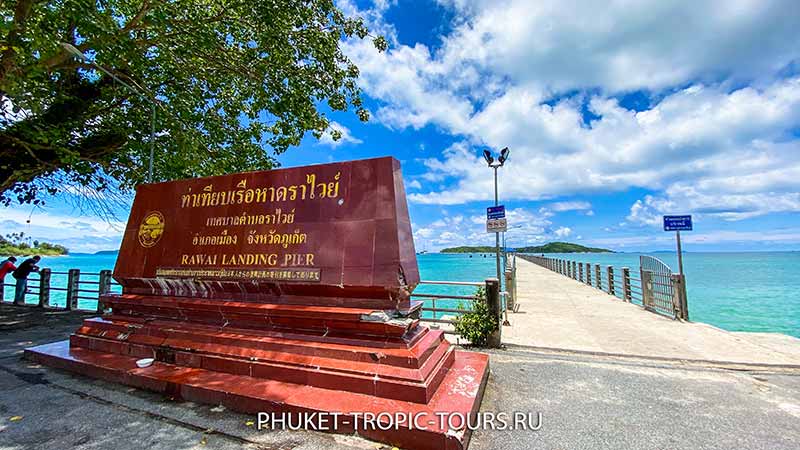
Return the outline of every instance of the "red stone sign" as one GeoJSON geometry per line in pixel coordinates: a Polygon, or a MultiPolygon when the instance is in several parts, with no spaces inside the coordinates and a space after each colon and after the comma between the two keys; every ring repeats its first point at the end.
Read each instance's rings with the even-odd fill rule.
{"type": "Polygon", "coordinates": [[[409,449],[464,449],[471,435],[464,420],[435,420],[452,414],[465,419],[478,410],[488,374],[488,355],[454,350],[442,333],[419,324],[419,304],[409,299],[419,277],[399,162],[392,158],[375,159],[144,185],[138,189],[114,273],[124,292],[100,296],[109,313],[86,321],[68,340],[27,349],[26,357],[45,364],[198,402],[218,404],[247,413],[269,412],[337,414],[343,426],[329,431],[358,434],[409,449]],[[422,420],[417,423],[385,423],[398,415],[422,420]],[[383,417],[380,427],[366,425],[364,417],[383,417]],[[154,358],[152,366],[138,367],[138,359],[154,358]]]}
{"type": "Polygon", "coordinates": [[[140,186],[125,233],[114,276],[130,293],[275,301],[280,297],[288,302],[366,307],[410,309],[408,293],[418,284],[419,278],[399,162],[391,157],[186,180],[140,186]]]}

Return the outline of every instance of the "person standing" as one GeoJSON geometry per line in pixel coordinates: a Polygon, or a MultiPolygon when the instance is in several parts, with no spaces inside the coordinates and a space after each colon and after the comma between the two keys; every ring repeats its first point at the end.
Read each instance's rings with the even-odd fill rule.
{"type": "Polygon", "coordinates": [[[12,275],[16,280],[16,286],[14,304],[19,305],[24,304],[24,299],[27,288],[27,279],[31,272],[38,271],[39,268],[36,264],[40,261],[41,257],[37,255],[24,261],[13,271],[12,275]]]}
{"type": "Polygon", "coordinates": [[[16,268],[15,264],[17,260],[12,256],[6,260],[0,263],[0,283],[4,283],[4,278],[6,274],[15,270],[16,268]]]}

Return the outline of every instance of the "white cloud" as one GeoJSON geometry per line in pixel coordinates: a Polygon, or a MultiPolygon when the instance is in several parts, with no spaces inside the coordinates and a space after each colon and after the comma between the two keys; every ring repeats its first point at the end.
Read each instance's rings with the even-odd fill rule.
{"type": "Polygon", "coordinates": [[[562,239],[567,237],[568,236],[572,233],[572,230],[568,227],[560,227],[554,231],[554,235],[558,238],[562,239]]]}
{"type": "MultiPolygon", "coordinates": [[[[791,136],[791,129],[800,126],[800,77],[773,82],[762,89],[744,88],[728,93],[723,86],[697,86],[669,95],[651,109],[637,113],[621,107],[615,100],[599,97],[591,99],[590,108],[601,117],[588,128],[583,125],[578,105],[564,101],[552,107],[536,103],[516,93],[509,93],[495,100],[471,119],[472,127],[464,132],[486,141],[490,147],[511,146],[511,159],[500,171],[500,190],[504,198],[533,200],[594,191],[623,190],[635,186],[658,190],[689,182],[709,187],[703,191],[769,192],[796,189],[792,182],[800,168],[800,140],[791,136]]],[[[422,203],[454,204],[490,198],[492,191],[490,172],[480,163],[477,150],[464,141],[451,146],[440,158],[427,160],[426,165],[433,176],[456,177],[448,189],[412,196],[410,200],[422,203]]]]}
{"type": "Polygon", "coordinates": [[[27,223],[29,212],[13,208],[2,208],[0,226],[3,230],[3,234],[15,232],[23,232],[33,240],[64,245],[73,252],[92,252],[100,250],[113,250],[119,248],[125,224],[124,222],[114,222],[108,223],[94,217],[76,215],[69,216],[52,213],[48,211],[36,210],[30,217],[30,223],[27,223]]]}
{"type": "Polygon", "coordinates": [[[578,210],[576,211],[585,210],[591,210],[591,203],[584,201],[565,201],[561,202],[555,202],[548,205],[545,207],[553,211],[560,212],[578,210]]]}
{"type": "Polygon", "coordinates": [[[406,183],[406,187],[410,189],[422,189],[422,187],[421,183],[417,180],[412,180],[406,183]]]}
{"type": "Polygon", "coordinates": [[[793,0],[671,1],[655,0],[631,2],[599,2],[592,0],[543,0],[465,1],[446,1],[463,21],[445,40],[444,48],[436,59],[452,70],[465,66],[490,69],[517,84],[533,84],[551,90],[565,90],[598,87],[611,92],[638,89],[658,89],[680,85],[693,80],[721,76],[747,80],[778,69],[800,56],[797,33],[800,22],[800,6],[793,0]]]}
{"type": "Polygon", "coordinates": [[[319,140],[319,144],[329,146],[335,148],[346,143],[358,144],[363,142],[363,141],[355,137],[348,128],[334,121],[331,121],[328,130],[325,131],[319,140]],[[339,140],[334,140],[331,133],[335,131],[341,134],[339,140]]]}
{"type": "Polygon", "coordinates": [[[663,196],[646,196],[641,200],[637,200],[631,207],[627,220],[631,222],[655,226],[662,226],[662,216],[666,214],[694,213],[699,217],[713,217],[731,221],[741,220],[771,213],[788,212],[800,212],[800,193],[796,192],[780,193],[747,193],[743,194],[710,192],[682,184],[677,184],[668,188],[663,196]]]}
{"type": "MultiPolygon", "coordinates": [[[[800,244],[800,229],[792,229],[763,230],[755,231],[716,230],[712,232],[693,232],[680,235],[682,242],[686,244],[720,244],[743,243],[792,244],[800,244]]],[[[589,240],[593,245],[608,246],[612,248],[627,247],[641,247],[652,248],[656,245],[660,245],[666,248],[673,248],[675,237],[670,233],[660,233],[653,235],[618,236],[604,238],[596,238],[589,240]]]]}
{"type": "MultiPolygon", "coordinates": [[[[511,160],[500,171],[500,194],[503,199],[546,200],[569,195],[643,188],[662,194],[654,196],[675,203],[677,209],[702,211],[718,205],[720,218],[738,219],[776,211],[796,211],[797,175],[800,170],[800,77],[781,79],[778,72],[800,56],[797,30],[800,26],[800,4],[791,0],[714,2],[665,2],[659,1],[598,3],[590,1],[487,1],[453,0],[442,2],[455,11],[455,29],[443,38],[442,48],[434,51],[423,45],[395,45],[387,53],[378,54],[363,42],[348,42],[346,50],[361,68],[364,91],[382,103],[376,118],[391,128],[418,128],[431,124],[464,139],[425,163],[429,171],[420,178],[442,184],[430,191],[410,194],[410,201],[429,204],[458,204],[492,198],[492,176],[477,154],[483,146],[512,149],[511,160]],[[639,112],[622,107],[614,96],[638,89],[648,90],[650,106],[639,112]],[[584,124],[584,107],[599,118],[584,124]],[[775,206],[757,205],[766,198],[776,199],[775,206]],[[566,98],[557,97],[564,92],[579,93],[566,98]]],[[[369,16],[380,26],[387,27],[379,16],[369,16]]]]}
{"type": "MultiPolygon", "coordinates": [[[[423,227],[414,228],[414,236],[417,248],[428,248],[436,250],[446,247],[466,245],[494,245],[494,233],[486,233],[484,213],[466,217],[459,215],[450,217],[445,216],[423,227]]],[[[564,239],[572,233],[571,228],[563,226],[555,227],[547,216],[522,208],[507,209],[508,230],[506,234],[506,241],[509,246],[521,246],[538,244],[559,239],[564,239]]]]}

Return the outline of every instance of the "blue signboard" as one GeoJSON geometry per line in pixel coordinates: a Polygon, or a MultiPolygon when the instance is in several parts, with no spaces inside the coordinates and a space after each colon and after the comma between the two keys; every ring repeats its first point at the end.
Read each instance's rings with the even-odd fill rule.
{"type": "Polygon", "coordinates": [[[498,206],[488,207],[487,210],[487,220],[501,219],[506,217],[505,212],[505,208],[503,204],[498,206]]]}
{"type": "Polygon", "coordinates": [[[663,218],[663,225],[665,231],[692,231],[692,219],[691,215],[686,215],[668,216],[664,215],[663,218]]]}

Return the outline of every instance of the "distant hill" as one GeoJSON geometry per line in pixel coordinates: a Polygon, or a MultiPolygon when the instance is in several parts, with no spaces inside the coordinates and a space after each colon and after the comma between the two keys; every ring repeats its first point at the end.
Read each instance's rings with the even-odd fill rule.
{"type": "Polygon", "coordinates": [[[98,251],[93,254],[95,255],[115,255],[119,253],[119,251],[117,250],[105,250],[101,251],[98,251]]]}
{"type": "MultiPolygon", "coordinates": [[[[520,247],[516,248],[516,252],[521,253],[613,253],[613,251],[608,249],[588,247],[577,244],[562,242],[554,242],[539,246],[520,247]]],[[[441,253],[490,253],[495,251],[495,247],[489,246],[463,246],[459,247],[441,249],[441,253]]]]}
{"type": "Polygon", "coordinates": [[[440,250],[440,253],[495,253],[495,246],[462,246],[460,247],[447,248],[440,250]]]}
{"type": "Polygon", "coordinates": [[[34,255],[47,256],[55,256],[68,254],[69,250],[63,246],[46,242],[40,242],[25,236],[24,232],[12,233],[5,236],[0,236],[0,256],[4,258],[7,256],[30,256],[34,255]]]}

